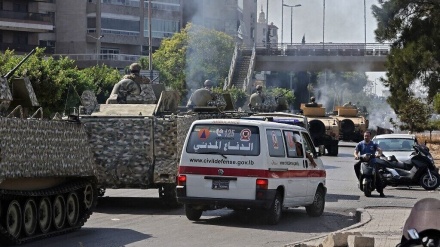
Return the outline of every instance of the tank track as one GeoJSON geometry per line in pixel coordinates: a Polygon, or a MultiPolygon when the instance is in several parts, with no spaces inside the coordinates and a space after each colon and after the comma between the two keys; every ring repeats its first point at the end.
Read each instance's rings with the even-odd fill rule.
{"type": "MultiPolygon", "coordinates": [[[[70,181],[56,187],[47,189],[33,191],[5,190],[0,190],[0,245],[16,245],[41,239],[52,237],[71,232],[80,229],[88,219],[93,212],[94,208],[96,207],[98,194],[96,186],[96,181],[87,179],[82,179],[78,181],[70,181]],[[11,235],[5,227],[6,223],[5,216],[8,205],[4,202],[9,202],[13,200],[19,201],[21,205],[29,198],[33,198],[37,201],[45,197],[49,197],[50,198],[59,195],[63,195],[74,191],[78,192],[79,198],[78,197],[79,205],[79,216],[76,224],[72,226],[68,226],[65,218],[64,227],[58,230],[54,230],[53,222],[51,222],[50,230],[46,233],[36,230],[35,234],[31,236],[25,236],[22,229],[18,237],[11,235]],[[84,206],[84,189],[89,185],[93,188],[92,205],[88,208],[84,206]]],[[[39,228],[37,221],[37,229],[39,228]]]]}

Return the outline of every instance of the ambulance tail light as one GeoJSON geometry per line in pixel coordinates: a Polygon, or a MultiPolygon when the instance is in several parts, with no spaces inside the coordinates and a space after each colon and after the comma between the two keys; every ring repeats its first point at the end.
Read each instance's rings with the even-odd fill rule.
{"type": "Polygon", "coordinates": [[[177,179],[176,179],[177,184],[176,189],[177,194],[177,198],[184,197],[186,197],[187,196],[186,187],[187,178],[186,175],[178,175],[177,179]]]}
{"type": "Polygon", "coordinates": [[[186,183],[187,179],[186,175],[179,175],[177,178],[177,185],[180,186],[186,186],[186,183]]]}
{"type": "Polygon", "coordinates": [[[257,179],[256,182],[256,189],[265,190],[269,189],[268,188],[268,180],[266,179],[257,179]]]}

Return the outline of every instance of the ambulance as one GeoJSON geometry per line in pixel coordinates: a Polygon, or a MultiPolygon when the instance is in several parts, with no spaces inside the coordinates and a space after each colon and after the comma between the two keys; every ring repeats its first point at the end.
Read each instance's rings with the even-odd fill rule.
{"type": "Polygon", "coordinates": [[[322,215],[325,206],[326,186],[326,172],[307,130],[303,127],[267,121],[239,119],[211,119],[207,120],[198,120],[193,122],[187,135],[180,159],[177,181],[177,200],[184,205],[186,217],[194,222],[200,219],[204,211],[225,208],[236,210],[261,210],[265,223],[274,225],[279,223],[284,209],[304,206],[308,215],[314,217],[322,215]]]}

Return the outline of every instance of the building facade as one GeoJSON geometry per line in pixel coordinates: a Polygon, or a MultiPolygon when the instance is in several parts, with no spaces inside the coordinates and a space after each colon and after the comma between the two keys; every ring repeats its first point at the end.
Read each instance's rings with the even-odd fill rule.
{"type": "Polygon", "coordinates": [[[14,49],[17,54],[27,53],[37,46],[46,48],[46,53],[55,56],[68,56],[76,61],[79,68],[89,67],[98,64],[105,64],[111,67],[122,68],[133,62],[138,61],[141,56],[149,56],[149,4],[151,4],[152,50],[156,50],[164,38],[170,37],[190,22],[227,33],[235,38],[237,42],[248,45],[252,45],[256,42],[257,10],[257,0],[135,0],[1,0],[0,5],[0,50],[14,49]]]}

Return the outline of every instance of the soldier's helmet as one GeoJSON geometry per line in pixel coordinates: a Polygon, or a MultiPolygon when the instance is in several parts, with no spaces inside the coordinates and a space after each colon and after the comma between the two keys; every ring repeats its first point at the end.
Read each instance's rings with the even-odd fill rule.
{"type": "Polygon", "coordinates": [[[129,67],[130,72],[135,73],[139,73],[141,69],[141,65],[138,63],[132,63],[129,67]]]}
{"type": "Polygon", "coordinates": [[[204,85],[205,87],[209,87],[209,88],[213,86],[213,84],[211,80],[205,80],[204,85]]]}
{"type": "Polygon", "coordinates": [[[310,99],[311,102],[315,102],[315,97],[312,96],[310,99]]]}
{"type": "Polygon", "coordinates": [[[263,87],[261,85],[257,85],[256,88],[257,91],[262,91],[263,87]]]}

